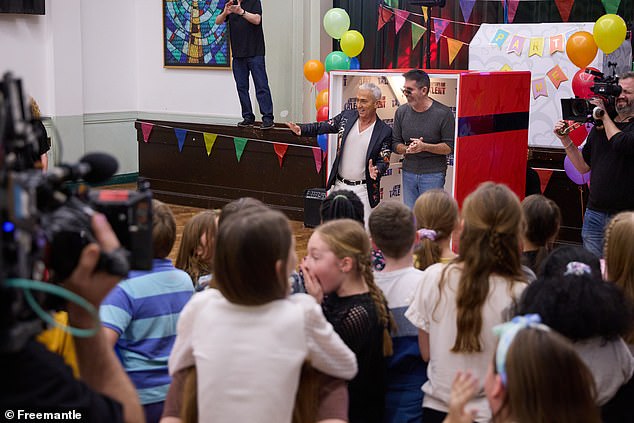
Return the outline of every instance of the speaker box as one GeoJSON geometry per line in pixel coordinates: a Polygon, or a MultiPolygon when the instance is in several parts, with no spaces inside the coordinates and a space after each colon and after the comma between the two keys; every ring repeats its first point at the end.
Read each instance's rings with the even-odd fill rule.
{"type": "Polygon", "coordinates": [[[304,195],[304,227],[313,228],[317,226],[321,223],[320,208],[322,203],[326,196],[326,190],[322,188],[314,188],[305,190],[304,195]]]}

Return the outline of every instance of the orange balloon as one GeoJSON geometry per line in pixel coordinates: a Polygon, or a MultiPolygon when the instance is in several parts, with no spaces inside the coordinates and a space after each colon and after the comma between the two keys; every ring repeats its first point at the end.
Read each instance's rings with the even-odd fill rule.
{"type": "Polygon", "coordinates": [[[329,90],[327,89],[323,89],[325,90],[320,91],[317,95],[315,106],[316,106],[316,110],[318,110],[325,106],[329,106],[329,90]]]}
{"type": "Polygon", "coordinates": [[[323,76],[325,68],[323,64],[318,60],[308,60],[304,65],[303,73],[307,80],[313,83],[319,82],[323,76]]]}
{"type": "Polygon", "coordinates": [[[598,51],[598,47],[594,39],[593,35],[585,31],[580,31],[571,35],[566,44],[566,53],[570,60],[578,67],[583,69],[589,65],[594,59],[598,51]]]}

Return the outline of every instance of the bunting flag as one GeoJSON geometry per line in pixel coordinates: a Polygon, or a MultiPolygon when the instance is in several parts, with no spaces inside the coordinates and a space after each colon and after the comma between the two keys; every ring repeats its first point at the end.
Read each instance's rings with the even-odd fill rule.
{"type": "Polygon", "coordinates": [[[507,53],[515,53],[519,56],[522,56],[521,55],[525,41],[524,37],[518,35],[514,35],[511,40],[509,44],[509,46],[507,50],[507,53]]]}
{"type": "Polygon", "coordinates": [[[289,146],[288,144],[273,143],[275,152],[278,157],[278,159],[280,167],[282,167],[284,156],[285,156],[289,146]]]}
{"type": "Polygon", "coordinates": [[[204,133],[203,132],[205,145],[208,156],[209,156],[217,138],[217,134],[209,133],[204,133]]]}
{"type": "Polygon", "coordinates": [[[504,64],[500,69],[500,71],[506,72],[507,71],[512,71],[512,69],[510,65],[506,64],[504,64]]]}
{"type": "Polygon", "coordinates": [[[601,0],[607,14],[617,14],[617,12],[621,2],[621,0],[601,0]]]}
{"type": "Polygon", "coordinates": [[[385,24],[389,21],[392,15],[392,12],[381,5],[379,7],[377,32],[378,31],[380,31],[385,24]]]}
{"type": "Polygon", "coordinates": [[[236,156],[239,163],[242,155],[247,143],[247,138],[234,137],[234,143],[236,154],[236,156]]]}
{"type": "Polygon", "coordinates": [[[568,80],[567,76],[566,76],[562,70],[559,65],[557,65],[547,72],[547,75],[555,87],[558,89],[561,83],[568,80]]]}
{"type": "Polygon", "coordinates": [[[443,19],[433,18],[432,19],[432,20],[434,24],[434,30],[436,41],[436,43],[438,43],[448,25],[449,25],[449,21],[443,19]]]}
{"type": "Polygon", "coordinates": [[[427,29],[424,27],[420,25],[413,22],[412,23],[411,27],[412,39],[412,49],[414,49],[419,42],[422,37],[425,33],[427,29]]]}
{"type": "Polygon", "coordinates": [[[422,12],[426,23],[427,21],[428,23],[428,7],[426,6],[421,6],[422,12]]]}
{"type": "Polygon", "coordinates": [[[461,41],[450,38],[447,38],[448,51],[449,57],[449,65],[451,65],[464,44],[461,41]]]}
{"type": "Polygon", "coordinates": [[[520,0],[502,0],[506,2],[508,9],[508,21],[509,23],[513,23],[519,3],[520,0]]]}
{"type": "Polygon", "coordinates": [[[555,0],[556,5],[558,9],[563,22],[568,22],[571,11],[574,1],[575,0],[555,0]]]}
{"type": "Polygon", "coordinates": [[[555,36],[551,36],[549,41],[550,47],[550,55],[552,55],[557,52],[564,52],[564,38],[563,34],[560,34],[555,36]]]}
{"type": "Polygon", "coordinates": [[[317,147],[312,147],[312,150],[314,158],[315,165],[317,173],[318,174],[320,173],[323,163],[323,153],[321,149],[317,147]]]}
{"type": "Polygon", "coordinates": [[[537,55],[541,57],[543,55],[544,45],[544,38],[542,37],[534,37],[530,39],[529,50],[529,57],[535,55],[537,55]]]}
{"type": "Polygon", "coordinates": [[[539,177],[540,181],[541,188],[541,192],[544,193],[547,187],[549,181],[553,173],[553,170],[549,169],[534,169],[537,173],[539,177]]]}
{"type": "Polygon", "coordinates": [[[460,0],[459,3],[463,15],[464,21],[464,22],[468,22],[470,18],[475,2],[475,0],[460,0]]]}
{"type": "Polygon", "coordinates": [[[409,12],[404,10],[395,9],[393,12],[395,15],[395,32],[398,33],[409,16],[409,12]]]}
{"type": "Polygon", "coordinates": [[[531,81],[532,88],[532,92],[534,99],[536,99],[541,96],[548,97],[548,92],[544,77],[537,79],[531,81]]]}
{"type": "Polygon", "coordinates": [[[397,8],[399,5],[399,0],[385,0],[385,4],[393,8],[397,8]]]}
{"type": "Polygon", "coordinates": [[[141,123],[141,127],[143,136],[143,141],[147,143],[149,139],[150,134],[154,126],[153,124],[149,123],[141,123]]]}
{"type": "Polygon", "coordinates": [[[503,44],[506,40],[509,37],[510,33],[504,30],[500,29],[498,29],[491,42],[491,43],[496,45],[501,49],[503,44]]]}
{"type": "Polygon", "coordinates": [[[178,147],[180,152],[182,152],[186,135],[187,135],[187,130],[178,128],[174,128],[174,131],[178,141],[178,147]]]}

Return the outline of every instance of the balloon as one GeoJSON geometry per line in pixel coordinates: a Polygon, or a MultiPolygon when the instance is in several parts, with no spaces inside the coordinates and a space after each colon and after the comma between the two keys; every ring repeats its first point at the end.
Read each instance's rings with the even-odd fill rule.
{"type": "Polygon", "coordinates": [[[317,112],[317,121],[320,122],[328,120],[329,111],[329,107],[327,106],[323,106],[319,108],[317,112]]]}
{"type": "Polygon", "coordinates": [[[360,63],[357,57],[354,57],[350,59],[350,70],[356,70],[360,69],[360,63]]]}
{"type": "Polygon", "coordinates": [[[323,76],[325,70],[324,66],[320,61],[316,60],[309,60],[304,64],[304,68],[303,70],[305,78],[309,81],[315,83],[319,81],[323,76]]]}
{"type": "Polygon", "coordinates": [[[330,90],[326,89],[321,91],[317,94],[316,103],[315,101],[316,110],[320,110],[323,106],[328,106],[329,102],[329,91],[330,90]]]}
{"type": "Polygon", "coordinates": [[[615,51],[622,44],[625,39],[627,30],[625,21],[619,16],[615,14],[606,14],[599,18],[595,23],[593,29],[594,39],[599,48],[605,53],[609,54],[615,51]]]}
{"type": "Polygon", "coordinates": [[[584,184],[589,183],[590,179],[591,171],[586,172],[588,173],[581,174],[574,166],[567,156],[564,160],[564,169],[566,174],[575,184],[580,185],[584,184]]]}
{"type": "Polygon", "coordinates": [[[324,28],[328,35],[335,39],[340,39],[345,32],[348,31],[350,24],[350,19],[348,13],[344,9],[338,8],[332,8],[325,13],[323,20],[323,24],[324,28]]]}
{"type": "Polygon", "coordinates": [[[588,133],[588,131],[585,126],[586,125],[581,125],[581,126],[575,129],[569,133],[569,137],[576,147],[580,146],[586,138],[588,133]]]}
{"type": "Polygon", "coordinates": [[[326,152],[328,147],[328,138],[327,134],[320,134],[318,135],[317,136],[317,140],[318,144],[322,151],[326,152]]]}
{"type": "MultiPolygon", "coordinates": [[[[594,93],[590,90],[594,84],[594,75],[584,72],[584,68],[576,72],[572,80],[572,89],[574,94],[579,98],[588,99],[594,96],[594,93]]],[[[594,71],[599,71],[595,68],[591,67],[587,69],[590,69],[594,71]]]]}
{"type": "Polygon", "coordinates": [[[578,67],[583,69],[593,61],[597,53],[598,49],[597,45],[594,40],[593,35],[585,31],[580,31],[571,35],[566,44],[566,53],[570,60],[578,67]]]}
{"type": "Polygon", "coordinates": [[[364,39],[363,35],[359,32],[355,30],[350,30],[345,32],[342,36],[340,41],[341,49],[348,57],[355,57],[360,54],[364,47],[364,39]]]}
{"type": "Polygon", "coordinates": [[[325,89],[329,89],[329,74],[326,72],[324,72],[322,78],[317,82],[315,86],[317,91],[321,91],[325,89]]]}
{"type": "Polygon", "coordinates": [[[326,56],[325,63],[325,69],[329,72],[333,70],[348,70],[350,67],[350,60],[348,56],[344,53],[340,51],[333,51],[326,56]]]}

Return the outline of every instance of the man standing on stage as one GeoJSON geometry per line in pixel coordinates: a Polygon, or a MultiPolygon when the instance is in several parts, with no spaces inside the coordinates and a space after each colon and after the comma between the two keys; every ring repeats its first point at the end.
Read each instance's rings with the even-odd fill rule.
{"type": "Polygon", "coordinates": [[[454,143],[455,123],[452,111],[447,107],[429,97],[430,81],[429,77],[423,70],[411,70],[403,74],[405,82],[402,90],[407,99],[408,103],[400,106],[397,110],[394,118],[392,150],[396,153],[404,155],[402,172],[403,186],[403,200],[408,207],[412,208],[418,196],[428,190],[436,188],[444,189],[447,165],[447,155],[453,152],[454,143]]]}
{"type": "MultiPolygon", "coordinates": [[[[589,199],[582,226],[582,238],[584,247],[598,256],[602,257],[603,247],[604,231],[613,214],[623,211],[634,210],[634,72],[628,72],[620,76],[619,84],[622,90],[615,103],[617,114],[613,121],[606,112],[599,119],[604,126],[600,130],[595,126],[590,132],[582,152],[576,148],[569,137],[567,129],[568,124],[562,119],[555,124],[554,133],[559,138],[570,161],[581,174],[591,170],[589,199]]],[[[594,97],[590,102],[605,111],[604,101],[594,97]]]]}
{"type": "Polygon", "coordinates": [[[249,73],[252,76],[256,90],[256,96],[262,116],[261,129],[269,129],[274,127],[273,105],[265,65],[265,47],[264,36],[261,21],[262,8],[260,0],[227,0],[222,13],[217,16],[216,21],[217,25],[227,21],[229,29],[231,48],[233,73],[241,106],[243,120],[237,126],[244,127],[249,127],[255,124],[255,116],[253,112],[249,92],[249,73]]]}
{"type": "Polygon", "coordinates": [[[380,179],[389,166],[391,152],[392,130],[377,115],[378,102],[382,97],[381,89],[376,85],[371,83],[366,83],[359,86],[357,94],[357,109],[345,111],[327,121],[300,125],[290,122],[285,124],[297,135],[314,136],[327,133],[338,133],[338,138],[336,154],[331,172],[329,176],[326,188],[335,190],[346,189],[355,192],[364,204],[364,218],[367,223],[372,208],[380,203],[380,179]]]}

